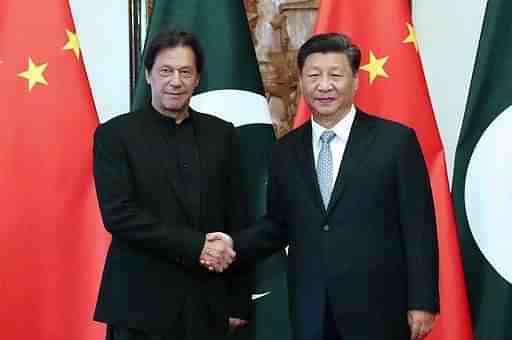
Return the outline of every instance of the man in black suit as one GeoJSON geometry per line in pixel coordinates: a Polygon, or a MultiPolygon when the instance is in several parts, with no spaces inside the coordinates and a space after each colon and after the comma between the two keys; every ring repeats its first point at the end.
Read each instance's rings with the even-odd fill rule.
{"type": "MultiPolygon", "coordinates": [[[[408,127],[364,113],[353,105],[353,98],[358,86],[358,72],[361,56],[360,50],[344,34],[330,33],[317,35],[308,40],[298,51],[299,84],[306,103],[312,112],[312,120],[280,139],[273,152],[269,173],[268,192],[268,214],[255,226],[233,237],[238,260],[242,262],[266,256],[289,244],[288,283],[293,340],[396,340],[421,339],[430,332],[438,307],[437,246],[433,202],[426,166],[414,131],[408,127]]],[[[209,235],[209,239],[225,237],[218,233],[209,235]]]]}
{"type": "Polygon", "coordinates": [[[229,328],[244,325],[249,310],[250,290],[236,283],[241,275],[232,269],[221,275],[203,268],[200,261],[221,273],[235,257],[230,238],[211,241],[206,240],[206,233],[220,228],[227,233],[234,233],[245,223],[243,197],[240,192],[240,175],[238,139],[233,125],[209,115],[193,111],[189,106],[189,101],[199,81],[203,60],[201,49],[195,37],[186,32],[164,31],[155,36],[147,48],[144,62],[146,79],[151,89],[151,105],[144,109],[119,116],[102,125],[96,130],[94,145],[94,173],[99,203],[105,227],[112,235],[100,289],[94,320],[107,323],[107,340],[176,339],[199,340],[223,338],[229,328]]]}

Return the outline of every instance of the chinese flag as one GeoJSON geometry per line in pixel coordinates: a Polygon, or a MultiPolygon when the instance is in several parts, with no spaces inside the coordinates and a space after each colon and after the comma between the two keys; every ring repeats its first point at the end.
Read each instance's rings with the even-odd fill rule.
{"type": "MultiPolygon", "coordinates": [[[[362,0],[355,1],[343,0],[322,0],[315,29],[315,33],[332,32],[342,32],[348,34],[362,50],[362,60],[359,75],[359,89],[355,101],[356,105],[364,111],[407,125],[415,130],[421,145],[428,167],[434,198],[439,246],[440,314],[436,321],[435,328],[427,339],[432,340],[469,340],[473,337],[456,227],[447,177],[443,148],[430,101],[422,68],[414,29],[411,19],[410,0],[388,0],[384,1],[362,0]]],[[[302,124],[310,115],[302,102],[295,120],[295,126],[302,124]]]]}
{"type": "Polygon", "coordinates": [[[2,0],[0,6],[0,259],[0,338],[7,340],[95,340],[104,338],[103,327],[93,322],[92,317],[107,241],[101,222],[92,179],[92,136],[98,121],[81,57],[81,53],[67,0],[24,1],[14,0],[2,0]]]}

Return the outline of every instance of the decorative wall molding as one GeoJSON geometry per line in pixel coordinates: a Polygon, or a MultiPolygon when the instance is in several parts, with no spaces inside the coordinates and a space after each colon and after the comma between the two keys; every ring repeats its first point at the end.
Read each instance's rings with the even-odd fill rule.
{"type": "MultiPolygon", "coordinates": [[[[255,44],[260,68],[269,104],[276,133],[278,138],[288,132],[292,126],[298,100],[300,96],[296,66],[296,57],[298,48],[311,34],[317,10],[319,6],[319,0],[300,1],[254,0],[251,8],[257,8],[260,12],[256,16],[262,18],[252,29],[257,38],[255,44]]],[[[247,6],[249,18],[253,15],[247,6]]]]}

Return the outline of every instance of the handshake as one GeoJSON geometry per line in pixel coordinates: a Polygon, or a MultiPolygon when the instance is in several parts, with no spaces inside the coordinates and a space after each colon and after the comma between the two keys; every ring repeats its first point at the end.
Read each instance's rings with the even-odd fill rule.
{"type": "MultiPolygon", "coordinates": [[[[234,244],[232,238],[227,234],[220,232],[216,232],[212,233],[207,233],[204,246],[199,259],[201,265],[210,271],[214,271],[220,273],[227,269],[235,259],[236,255],[235,251],[233,249],[234,244]]],[[[248,325],[248,321],[243,319],[233,317],[229,317],[229,325],[230,333],[248,325]]]]}
{"type": "Polygon", "coordinates": [[[220,273],[227,269],[235,259],[236,255],[235,251],[233,249],[233,239],[228,235],[221,232],[207,233],[203,249],[200,256],[200,264],[204,267],[211,271],[214,271],[220,273]]]}

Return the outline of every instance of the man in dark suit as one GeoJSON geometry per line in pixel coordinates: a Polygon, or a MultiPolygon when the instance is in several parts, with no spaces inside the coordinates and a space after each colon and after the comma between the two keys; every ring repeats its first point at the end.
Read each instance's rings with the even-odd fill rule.
{"type": "Polygon", "coordinates": [[[243,198],[240,192],[239,153],[238,140],[233,125],[212,116],[197,112],[189,108],[189,101],[199,81],[203,60],[201,49],[195,37],[186,32],[166,31],[158,34],[148,45],[144,62],[146,79],[151,89],[151,105],[142,110],[119,116],[100,126],[95,133],[94,152],[94,173],[99,203],[105,227],[112,234],[94,319],[107,323],[107,340],[176,339],[199,340],[223,338],[229,327],[243,326],[249,309],[250,291],[236,282],[241,277],[236,271],[230,270],[221,275],[204,269],[199,260],[220,272],[235,258],[230,238],[208,241],[205,234],[220,228],[227,233],[234,233],[245,223],[243,198]]]}
{"type": "MultiPolygon", "coordinates": [[[[273,152],[269,173],[268,192],[268,214],[255,226],[233,237],[238,262],[259,259],[289,244],[288,283],[293,340],[396,340],[421,339],[430,332],[438,308],[437,247],[433,202],[426,166],[414,131],[408,127],[364,113],[353,105],[353,98],[358,86],[358,71],[361,57],[360,50],[344,34],[330,33],[313,36],[301,47],[298,54],[299,84],[306,103],[312,113],[312,120],[279,140],[273,152]]],[[[221,238],[221,233],[209,235],[209,239],[221,238]]]]}

